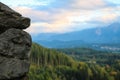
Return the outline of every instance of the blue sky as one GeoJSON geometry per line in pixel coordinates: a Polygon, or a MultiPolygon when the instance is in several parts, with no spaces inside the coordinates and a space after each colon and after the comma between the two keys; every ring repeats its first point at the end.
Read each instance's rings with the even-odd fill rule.
{"type": "Polygon", "coordinates": [[[31,24],[31,26],[25,31],[27,31],[32,34],[47,33],[63,33],[73,31],[83,30],[84,29],[96,27],[100,27],[108,25],[112,23],[120,21],[120,0],[0,0],[2,2],[8,5],[15,10],[19,12],[24,16],[30,17],[32,21],[31,24]]]}

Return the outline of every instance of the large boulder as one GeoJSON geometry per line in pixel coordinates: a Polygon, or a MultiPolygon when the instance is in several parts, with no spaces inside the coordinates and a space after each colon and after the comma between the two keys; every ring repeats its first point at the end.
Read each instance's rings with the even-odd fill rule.
{"type": "Polygon", "coordinates": [[[13,80],[15,78],[20,78],[18,79],[22,78],[22,76],[26,75],[26,74],[29,70],[29,68],[28,68],[30,64],[29,63],[27,60],[18,60],[20,59],[6,57],[0,56],[0,80],[9,80],[9,79],[13,80]]]}
{"type": "Polygon", "coordinates": [[[29,70],[30,65],[29,60],[30,51],[32,42],[31,36],[26,32],[21,29],[25,29],[30,26],[30,19],[22,16],[22,15],[17,12],[16,12],[4,4],[0,2],[0,80],[28,80],[28,77],[26,76],[29,70]]]}
{"type": "Polygon", "coordinates": [[[31,42],[32,44],[31,39],[31,38],[29,34],[24,31],[17,29],[11,28],[13,29],[9,29],[0,35],[0,55],[14,57],[21,59],[27,59],[29,56],[30,51],[31,47],[31,42]]]}
{"type": "Polygon", "coordinates": [[[22,16],[22,15],[16,12],[7,6],[0,2],[0,33],[1,33],[8,29],[12,28],[21,29],[25,29],[29,27],[30,25],[30,19],[22,16]]]}

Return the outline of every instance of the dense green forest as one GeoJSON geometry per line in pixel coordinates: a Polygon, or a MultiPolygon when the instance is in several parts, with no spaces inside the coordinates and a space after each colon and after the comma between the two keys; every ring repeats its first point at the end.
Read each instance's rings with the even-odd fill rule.
{"type": "Polygon", "coordinates": [[[108,53],[106,52],[96,51],[91,49],[87,49],[89,50],[82,48],[84,49],[79,49],[78,51],[82,51],[79,54],[75,52],[77,51],[78,50],[73,49],[76,51],[73,53],[72,49],[68,50],[67,49],[63,50],[58,50],[45,48],[35,43],[33,43],[32,48],[30,59],[31,63],[30,70],[28,75],[30,80],[120,80],[120,67],[119,54],[108,53]],[[112,59],[112,60],[114,64],[108,64],[106,61],[111,55],[112,59]],[[96,60],[98,61],[102,61],[100,63],[96,62],[96,60]],[[99,56],[105,55],[102,58],[99,56]],[[91,54],[92,58],[90,56],[91,54]],[[97,56],[97,57],[95,56],[96,54],[97,56]],[[82,58],[80,57],[81,55],[82,57],[82,58]],[[103,61],[100,60],[102,59],[103,61]],[[103,63],[104,65],[101,64],[103,63]],[[66,51],[66,55],[65,53],[66,51]],[[82,56],[83,55],[85,56],[82,56]],[[99,59],[96,59],[97,58],[99,59]]]}
{"type": "Polygon", "coordinates": [[[74,59],[78,61],[82,61],[88,63],[96,63],[100,65],[106,65],[107,64],[113,66],[111,65],[116,64],[114,63],[120,61],[120,52],[115,53],[117,52],[103,51],[99,51],[88,48],[66,48],[62,49],[55,49],[60,52],[65,53],[70,56],[74,58],[74,59]]]}

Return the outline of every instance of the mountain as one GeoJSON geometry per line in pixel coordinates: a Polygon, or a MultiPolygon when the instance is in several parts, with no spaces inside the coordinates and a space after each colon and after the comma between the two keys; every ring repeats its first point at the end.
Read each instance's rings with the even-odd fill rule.
{"type": "MultiPolygon", "coordinates": [[[[47,41],[43,40],[38,40],[40,41],[35,41],[38,43],[42,45],[43,46],[50,48],[63,48],[72,47],[70,48],[75,47],[80,47],[80,45],[83,46],[85,46],[86,43],[84,41],[80,40],[67,41],[57,40],[48,41],[47,39],[47,41]]],[[[88,44],[87,43],[87,45],[88,45],[88,44]]]]}
{"type": "Polygon", "coordinates": [[[119,44],[120,42],[120,23],[114,23],[105,27],[94,28],[82,30],[83,31],[78,31],[72,32],[61,34],[47,34],[47,33],[43,35],[44,34],[40,34],[37,36],[36,37],[34,41],[39,43],[45,46],[50,47],[59,47],[72,46],[81,45],[86,44],[84,45],[89,44],[94,44],[92,43],[101,44],[119,44]]]}

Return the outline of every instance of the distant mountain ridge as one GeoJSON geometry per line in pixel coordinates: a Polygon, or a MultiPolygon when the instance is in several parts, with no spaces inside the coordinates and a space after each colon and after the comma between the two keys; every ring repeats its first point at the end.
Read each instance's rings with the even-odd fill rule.
{"type": "Polygon", "coordinates": [[[120,23],[114,23],[110,25],[109,26],[96,28],[88,29],[80,31],[70,32],[71,33],[57,34],[47,34],[47,33],[43,35],[42,33],[42,35],[40,34],[37,36],[36,37],[34,41],[44,45],[44,46],[48,46],[49,44],[49,47],[55,45],[54,47],[61,46],[59,45],[66,46],[64,45],[71,46],[72,46],[84,44],[90,44],[94,43],[101,44],[119,44],[120,42],[120,23]],[[53,45],[50,45],[51,44],[53,45]]]}

